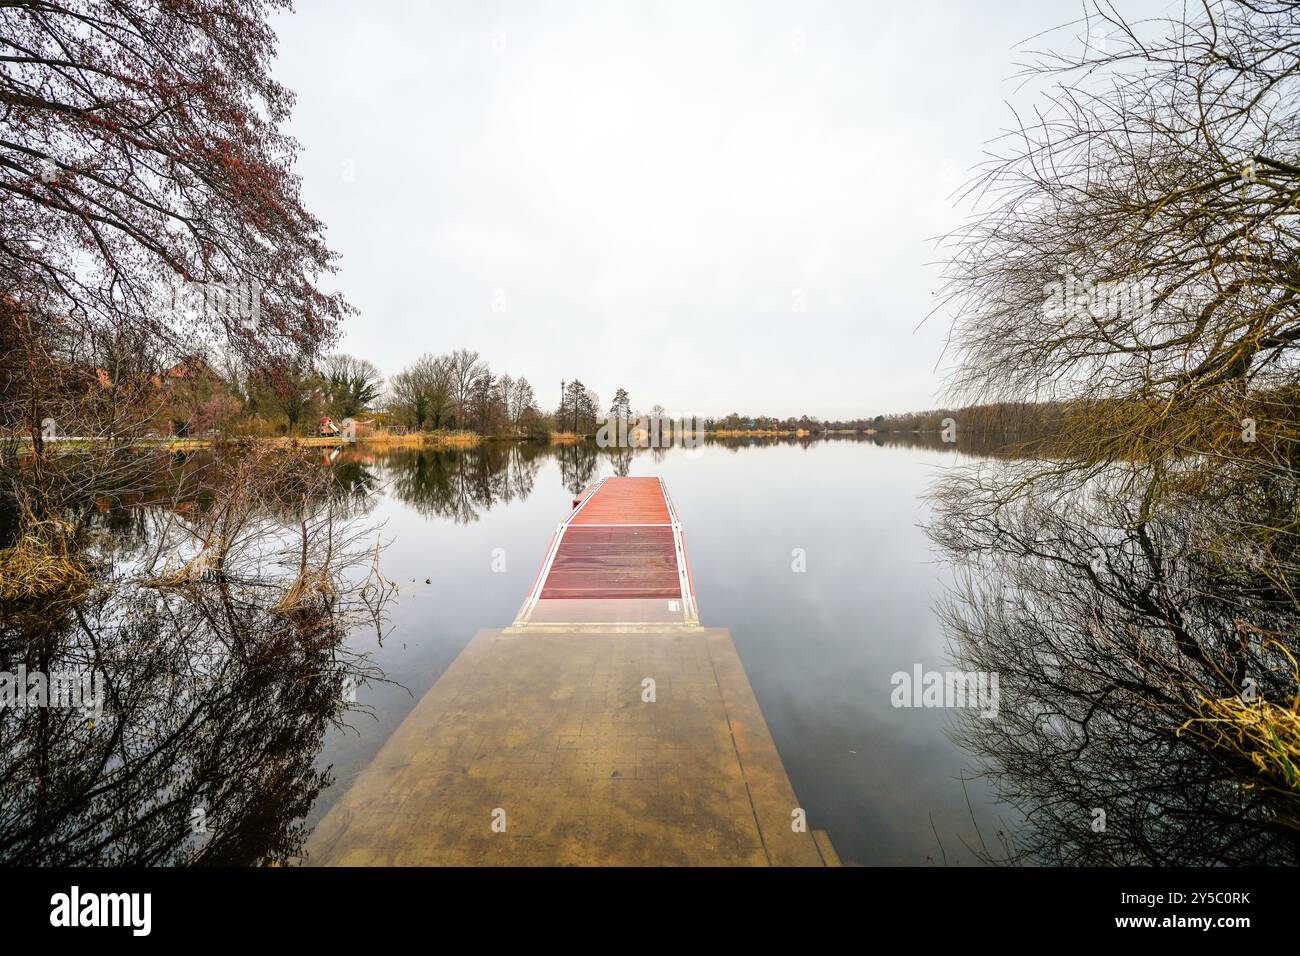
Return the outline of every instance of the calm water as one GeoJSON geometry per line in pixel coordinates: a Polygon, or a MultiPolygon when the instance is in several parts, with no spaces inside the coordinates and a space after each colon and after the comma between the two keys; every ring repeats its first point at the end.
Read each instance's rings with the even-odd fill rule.
{"type": "MultiPolygon", "coordinates": [[[[931,495],[934,483],[983,458],[964,447],[837,439],[709,443],[700,449],[610,453],[586,444],[557,447],[493,443],[465,452],[236,448],[227,453],[73,452],[53,457],[47,476],[71,489],[64,519],[82,544],[86,571],[47,597],[0,602],[0,863],[81,865],[294,864],[309,832],[478,630],[511,622],[573,495],[602,474],[663,475],[684,524],[703,624],[729,628],[809,823],[828,832],[845,861],[866,864],[971,864],[983,859],[1062,863],[1291,863],[1296,859],[1295,831],[1258,781],[1256,756],[1226,758],[1203,708],[1237,706],[1237,674],[1258,675],[1262,702],[1293,701],[1295,662],[1272,640],[1243,660],[1242,611],[1262,604],[1263,633],[1294,633],[1291,600],[1239,588],[1252,570],[1247,552],[1234,579],[1223,576],[1220,553],[1187,546],[1215,533],[1222,500],[1187,500],[1139,526],[1140,496],[1113,492],[1074,504],[1054,495],[983,522],[982,491],[965,481],[931,495]],[[896,672],[998,674],[998,719],[982,720],[972,710],[893,707],[896,672]],[[61,682],[97,675],[103,708],[13,696],[15,672],[61,682]],[[1012,799],[1035,813],[1032,828],[968,778],[982,753],[1012,799]],[[921,528],[929,522],[965,567],[943,628],[936,609],[954,574],[921,528]],[[378,536],[387,543],[380,566],[401,590],[388,601],[370,576],[378,536]],[[1182,671],[1151,668],[1150,660],[1181,662],[1182,671]],[[372,615],[387,608],[382,641],[372,615]]],[[[1012,480],[1022,460],[985,448],[1012,480]]],[[[13,541],[14,516],[0,513],[0,546],[13,541]]]]}
{"type": "Polygon", "coordinates": [[[826,829],[844,861],[865,864],[973,863],[978,828],[991,845],[997,828],[1015,823],[970,776],[973,761],[948,739],[952,711],[892,707],[890,677],[895,671],[941,670],[951,665],[933,608],[946,576],[919,524],[926,518],[925,489],[941,470],[970,458],[950,450],[836,438],[820,442],[718,443],[699,449],[608,454],[587,446],[541,449],[492,446],[470,451],[362,454],[335,462],[341,473],[374,482],[372,520],[383,524],[385,573],[401,585],[390,609],[392,629],[378,648],[373,630],[353,635],[354,650],[367,653],[393,684],[367,684],[358,699],[371,715],[352,715],[350,730],[327,731],[316,766],[331,766],[335,780],[318,797],[306,823],[317,822],[479,628],[505,626],[512,620],[575,491],[605,474],[662,475],[684,524],[703,625],[729,628],[797,794],[813,828],[826,829]],[[793,570],[799,548],[807,570],[793,570]]]}

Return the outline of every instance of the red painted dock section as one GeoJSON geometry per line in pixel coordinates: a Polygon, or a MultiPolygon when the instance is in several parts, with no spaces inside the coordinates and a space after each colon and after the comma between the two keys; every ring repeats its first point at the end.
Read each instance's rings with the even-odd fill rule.
{"type": "Polygon", "coordinates": [[[594,488],[592,494],[586,496],[570,517],[569,523],[577,525],[611,525],[615,526],[644,525],[671,526],[672,519],[661,478],[653,477],[617,477],[605,479],[594,488]]]}
{"type": "Polygon", "coordinates": [[[573,512],[558,526],[536,580],[512,627],[598,624],[699,626],[681,526],[660,477],[610,477],[595,483],[575,499],[573,512]]]}
{"type": "Polygon", "coordinates": [[[680,598],[680,586],[675,557],[675,545],[672,529],[667,527],[577,527],[569,529],[562,539],[541,593],[541,599],[680,598]]]}

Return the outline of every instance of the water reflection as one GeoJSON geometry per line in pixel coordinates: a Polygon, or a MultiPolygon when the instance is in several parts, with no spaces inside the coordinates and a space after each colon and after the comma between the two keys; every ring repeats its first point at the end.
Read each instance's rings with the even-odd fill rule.
{"type": "MultiPolygon", "coordinates": [[[[575,496],[598,477],[604,464],[612,474],[626,475],[635,454],[642,452],[626,448],[601,448],[589,440],[549,446],[535,443],[486,443],[466,449],[394,449],[379,457],[356,452],[341,457],[338,467],[355,468],[363,456],[383,471],[383,481],[392,495],[424,516],[447,518],[460,525],[478,520],[484,511],[530,497],[543,462],[554,459],[560,470],[562,485],[575,496]]],[[[663,456],[663,449],[644,453],[663,456]]]]}
{"type": "MultiPolygon", "coordinates": [[[[656,465],[662,463],[671,448],[601,448],[593,440],[554,444],[490,442],[467,448],[395,448],[378,454],[364,451],[343,452],[334,460],[335,474],[351,476],[350,480],[370,491],[382,485],[399,500],[426,516],[448,518],[459,524],[474,522],[490,508],[530,497],[543,463],[552,459],[558,466],[563,487],[572,495],[578,495],[604,472],[627,477],[635,460],[642,457],[656,465]],[[372,474],[371,469],[382,471],[382,478],[372,474]]],[[[981,436],[962,436],[954,443],[943,442],[935,435],[912,434],[870,438],[847,434],[822,436],[757,436],[750,438],[708,438],[701,441],[699,448],[735,454],[748,449],[783,447],[811,448],[826,443],[862,443],[953,452],[966,455],[1007,454],[1015,452],[1003,443],[984,440],[981,436]]]]}
{"type": "MultiPolygon", "coordinates": [[[[1289,701],[1297,687],[1287,656],[1297,612],[1285,582],[1205,542],[1227,538],[1242,522],[1240,498],[1184,493],[1147,518],[1132,482],[1070,498],[1043,490],[1009,503],[1004,489],[1038,462],[994,441],[911,436],[708,439],[698,460],[682,449],[602,449],[593,444],[488,443],[471,449],[311,450],[293,458],[201,453],[126,457],[68,505],[67,517],[95,541],[95,584],[75,600],[0,607],[0,671],[90,668],[105,675],[109,710],[103,717],[57,708],[0,710],[0,744],[12,758],[0,783],[0,861],[32,863],[282,863],[296,860],[307,829],[336,793],[332,766],[361,767],[477,628],[507,621],[527,586],[559,508],[602,474],[663,474],[688,515],[692,557],[707,623],[730,627],[796,790],[847,859],[867,862],[1296,863],[1296,788],[1213,722],[1249,677],[1264,700],[1289,701]],[[949,713],[890,710],[888,674],[916,663],[1000,674],[999,719],[957,720],[958,751],[942,742],[949,713]],[[934,464],[973,470],[931,500],[930,531],[963,573],[941,616],[952,646],[945,661],[927,598],[937,573],[913,513],[934,464]],[[396,641],[385,642],[388,584],[376,569],[373,512],[387,500],[385,533],[400,542],[379,564],[404,582],[396,641]],[[1016,816],[1000,835],[991,803],[972,787],[972,812],[958,776],[977,759],[1016,816]],[[498,546],[511,554],[510,576],[491,573],[486,555],[498,546]],[[790,547],[807,548],[811,573],[791,574],[790,547]],[[372,706],[378,723],[355,719],[372,706]]],[[[1260,489],[1245,517],[1262,527],[1279,527],[1297,499],[1286,483],[1260,489]]],[[[56,481],[85,482],[71,458],[56,481]]]]}
{"type": "Polygon", "coordinates": [[[477,521],[481,513],[497,505],[528,497],[532,493],[541,458],[547,451],[546,446],[529,443],[487,443],[470,449],[396,450],[384,455],[385,479],[392,494],[422,515],[448,518],[459,524],[477,521]]]}
{"type": "Polygon", "coordinates": [[[330,778],[313,764],[325,731],[344,718],[348,693],[369,675],[364,662],[342,653],[338,622],[324,618],[309,626],[270,614],[263,604],[216,590],[208,595],[99,596],[45,624],[37,641],[29,640],[36,628],[7,627],[0,641],[0,666],[7,671],[56,673],[62,668],[90,669],[105,676],[107,709],[102,717],[67,708],[12,708],[0,713],[0,744],[8,758],[0,792],[0,860],[29,865],[209,864],[256,865],[285,862],[297,854],[306,835],[299,823],[330,778]]]}
{"type": "Polygon", "coordinates": [[[1025,812],[1028,825],[989,859],[1026,859],[1059,864],[1126,865],[1295,864],[1300,861],[1300,784],[1296,775],[1297,604],[1279,567],[1240,539],[1245,517],[1252,535],[1281,526],[1296,497],[1287,480],[1248,505],[1245,495],[1210,495],[1184,482],[1153,508],[1150,466],[1110,467],[1069,488],[1042,481],[1021,496],[1029,469],[1004,465],[961,476],[939,490],[933,534],[967,569],[943,615],[963,669],[1001,674],[1002,714],[998,721],[964,719],[958,736],[980,758],[1006,799],[1025,812]]]}
{"type": "MultiPolygon", "coordinates": [[[[306,832],[301,821],[331,777],[315,763],[325,734],[355,713],[355,690],[382,677],[344,638],[364,623],[382,629],[389,587],[367,562],[369,537],[357,525],[357,480],[335,482],[331,470],[292,452],[263,456],[142,456],[81,498],[69,497],[65,519],[89,535],[95,580],[84,592],[0,604],[0,672],[27,677],[21,693],[0,710],[0,746],[7,758],[0,786],[0,861],[30,865],[276,864],[297,856],[306,832]],[[26,695],[41,682],[68,673],[93,674],[104,690],[103,708],[66,706],[67,700],[26,695]]],[[[59,464],[75,471],[80,464],[71,459],[59,464]]]]}

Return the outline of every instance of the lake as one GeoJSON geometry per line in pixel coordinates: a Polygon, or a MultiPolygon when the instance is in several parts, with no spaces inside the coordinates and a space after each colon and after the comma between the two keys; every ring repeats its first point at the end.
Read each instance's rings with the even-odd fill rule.
{"type": "Polygon", "coordinates": [[[826,830],[843,861],[861,864],[974,864],[973,848],[1011,822],[980,781],[970,779],[974,761],[950,740],[951,709],[892,706],[891,674],[952,667],[934,608],[948,575],[923,531],[927,487],[943,470],[972,457],[952,446],[833,437],[819,440],[717,440],[696,449],[601,451],[592,444],[544,446],[490,444],[464,451],[410,450],[343,452],[333,465],[352,482],[371,489],[368,520],[382,527],[384,573],[400,586],[388,609],[391,628],[379,647],[373,630],[360,629],[348,640],[393,682],[363,685],[357,699],[370,713],[350,715],[350,728],[327,731],[316,764],[331,767],[335,781],[321,792],[306,821],[314,825],[479,628],[507,626],[524,600],[556,525],[569,512],[573,495],[593,480],[611,474],[662,475],[682,520],[704,626],[728,627],[811,828],[826,830]]]}

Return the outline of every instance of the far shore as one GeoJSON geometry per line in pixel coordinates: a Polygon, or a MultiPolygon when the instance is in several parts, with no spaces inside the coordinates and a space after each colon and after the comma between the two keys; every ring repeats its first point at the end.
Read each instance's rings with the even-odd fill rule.
{"type": "MultiPolygon", "coordinates": [[[[431,430],[427,431],[396,433],[385,431],[358,436],[355,443],[341,436],[249,436],[233,435],[200,437],[148,436],[118,439],[82,436],[60,436],[43,439],[44,443],[68,447],[96,445],[104,442],[117,441],[124,445],[180,451],[218,447],[237,447],[254,444],[289,447],[342,447],[355,444],[387,448],[468,448],[487,442],[548,442],[552,444],[570,444],[593,440],[595,435],[567,432],[554,432],[544,436],[514,435],[483,435],[467,430],[431,430]]],[[[696,433],[711,438],[803,438],[821,435],[859,434],[863,435],[894,434],[877,430],[835,429],[811,430],[800,428],[791,430],[777,429],[719,429],[696,433]]],[[[31,443],[30,436],[23,435],[17,441],[31,443]]]]}

